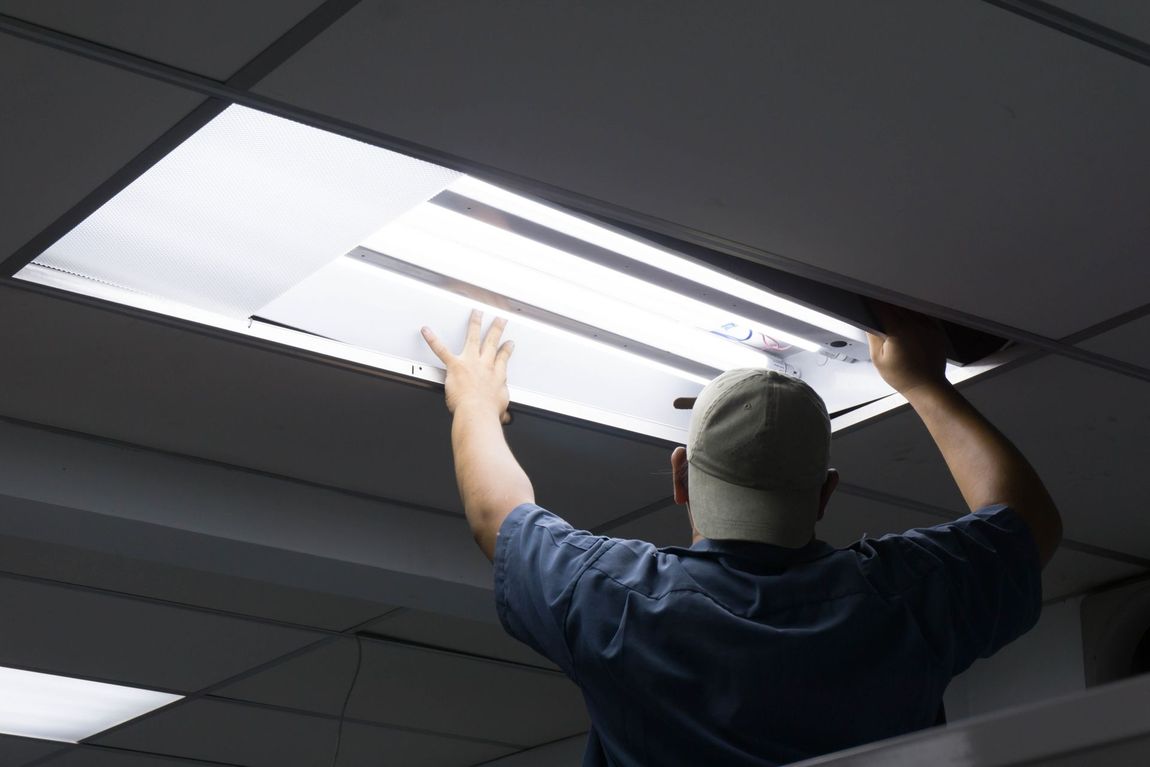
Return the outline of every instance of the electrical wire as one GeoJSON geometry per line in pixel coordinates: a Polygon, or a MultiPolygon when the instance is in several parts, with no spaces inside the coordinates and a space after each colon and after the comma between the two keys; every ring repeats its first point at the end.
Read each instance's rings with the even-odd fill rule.
{"type": "Polygon", "coordinates": [[[363,652],[361,635],[356,634],[356,660],[354,672],[340,711],[337,734],[331,767],[337,767],[342,741],[343,730],[348,706],[362,667],[362,658],[363,652]]]}

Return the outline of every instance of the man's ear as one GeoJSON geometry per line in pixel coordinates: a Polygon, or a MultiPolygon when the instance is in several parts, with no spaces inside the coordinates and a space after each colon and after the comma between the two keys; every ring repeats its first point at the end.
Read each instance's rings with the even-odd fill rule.
{"type": "Polygon", "coordinates": [[[832,468],[827,471],[826,479],[821,489],[819,510],[816,519],[820,521],[823,517],[828,503],[831,496],[837,487],[839,482],[839,474],[836,469],[832,468]]]}
{"type": "Polygon", "coordinates": [[[688,503],[687,475],[687,458],[685,446],[677,446],[671,455],[674,500],[677,504],[684,505],[688,503]]]}

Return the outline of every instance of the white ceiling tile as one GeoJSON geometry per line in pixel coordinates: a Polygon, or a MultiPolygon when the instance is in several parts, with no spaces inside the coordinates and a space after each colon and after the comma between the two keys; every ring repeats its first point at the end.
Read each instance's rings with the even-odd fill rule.
{"type": "Polygon", "coordinates": [[[322,0],[248,0],[238,3],[227,0],[204,0],[156,3],[145,0],[103,0],[98,4],[77,0],[56,0],[46,3],[35,0],[0,0],[1,13],[117,49],[220,80],[225,80],[257,55],[320,4],[322,0]]]}
{"type": "Polygon", "coordinates": [[[0,84],[0,99],[5,105],[5,119],[0,122],[0,167],[4,167],[5,183],[0,186],[0,257],[7,257],[59,217],[195,107],[202,97],[103,65],[0,34],[0,66],[11,75],[0,84]]]}
{"type": "Polygon", "coordinates": [[[1141,0],[1047,0],[1053,5],[1131,37],[1150,43],[1150,6],[1141,0]]]}
{"type": "Polygon", "coordinates": [[[1079,345],[1088,350],[1150,369],[1150,314],[1083,342],[1079,345]]]}
{"type": "Polygon", "coordinates": [[[202,767],[218,767],[218,763],[200,761],[174,757],[168,758],[136,753],[129,750],[117,750],[77,746],[69,749],[45,764],[54,767],[202,767]]]}
{"type": "Polygon", "coordinates": [[[192,568],[151,561],[147,561],[69,546],[7,535],[0,535],[0,561],[6,571],[175,602],[332,630],[344,630],[394,609],[379,603],[277,585],[248,578],[234,577],[192,568]]]}
{"type": "Polygon", "coordinates": [[[508,442],[533,483],[537,503],[564,517],[576,527],[590,528],[644,506],[652,500],[670,493],[670,448],[611,435],[596,430],[536,417],[520,416],[507,432],[508,442]]]}
{"type": "Polygon", "coordinates": [[[1150,735],[1120,740],[1057,756],[1045,757],[1042,761],[1043,767],[1080,767],[1087,764],[1091,767],[1127,767],[1143,763],[1150,752],[1150,735]]]}
{"type": "Polygon", "coordinates": [[[60,743],[0,734],[0,764],[18,767],[53,752],[61,749],[60,743]]]}
{"type": "Polygon", "coordinates": [[[400,609],[365,627],[361,631],[424,645],[452,650],[546,668],[557,669],[555,665],[524,644],[508,635],[500,624],[470,620],[414,609],[400,609]]]}
{"type": "Polygon", "coordinates": [[[1139,201],[1150,195],[1150,150],[1142,136],[1150,114],[1150,69],[984,3],[899,1],[884,3],[727,3],[721,15],[704,3],[614,6],[608,23],[593,5],[473,5],[367,0],[261,83],[261,92],[479,163],[912,296],[1052,336],[1064,336],[1144,302],[1150,262],[1145,256],[1150,224],[1139,201]],[[419,73],[379,78],[378,72],[419,73]]]}
{"type": "Polygon", "coordinates": [[[604,534],[617,538],[643,540],[659,547],[676,546],[689,546],[691,542],[691,528],[686,508],[673,503],[621,525],[604,530],[604,534]]]}
{"type": "MultiPolygon", "coordinates": [[[[10,376],[3,409],[5,415],[435,508],[461,512],[451,459],[450,422],[441,390],[427,389],[314,363],[19,290],[0,288],[0,344],[10,376]]],[[[669,449],[521,412],[506,431],[509,442],[533,480],[537,500],[585,528],[625,513],[669,492],[669,449]]]]}
{"type": "Polygon", "coordinates": [[[4,615],[4,629],[0,636],[0,664],[31,670],[176,691],[193,691],[314,642],[322,635],[65,588],[0,577],[0,615],[4,615]]]}
{"type": "MultiPolygon", "coordinates": [[[[363,639],[363,665],[348,707],[348,716],[397,726],[525,746],[535,745],[587,729],[585,706],[578,688],[559,672],[531,669],[444,652],[363,639]]],[[[338,713],[348,689],[356,660],[356,646],[349,640],[325,646],[217,691],[219,696],[332,714],[338,713]]]]}
{"type": "Polygon", "coordinates": [[[585,732],[569,738],[522,751],[490,762],[486,767],[575,767],[582,764],[588,738],[585,732]]]}
{"type": "MultiPolygon", "coordinates": [[[[331,762],[335,750],[337,722],[332,719],[312,717],[202,698],[94,739],[98,744],[251,767],[313,767],[331,762]]],[[[343,767],[367,767],[385,762],[406,767],[465,767],[509,753],[512,748],[479,741],[440,737],[428,734],[345,723],[339,763],[343,767]]],[[[84,761],[78,761],[75,767],[84,767],[84,761]]]]}
{"type": "MultiPolygon", "coordinates": [[[[1011,371],[975,382],[963,389],[968,398],[1021,449],[1043,478],[1063,516],[1066,537],[1142,557],[1150,557],[1150,527],[1144,524],[1144,492],[1140,473],[1150,457],[1145,435],[1150,427],[1150,383],[1058,357],[1046,357],[1011,371]]],[[[960,496],[926,430],[911,411],[904,411],[833,439],[832,460],[847,482],[944,508],[966,510],[960,496]]]]}
{"type": "Polygon", "coordinates": [[[1144,567],[1063,547],[1058,550],[1043,572],[1043,597],[1047,600],[1057,599],[1132,577],[1147,571],[1144,567]]]}

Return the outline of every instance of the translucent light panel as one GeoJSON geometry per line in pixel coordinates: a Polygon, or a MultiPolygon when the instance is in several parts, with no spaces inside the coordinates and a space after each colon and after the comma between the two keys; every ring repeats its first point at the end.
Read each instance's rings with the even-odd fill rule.
{"type": "Polygon", "coordinates": [[[380,226],[441,191],[460,176],[454,171],[234,104],[171,152],[37,259],[37,263],[139,292],[237,318],[246,317],[326,263],[343,255],[380,226]]]}
{"type": "Polygon", "coordinates": [[[0,667],[0,732],[11,735],[67,742],[76,742],[180,699],[178,695],[60,676],[0,667]]]}

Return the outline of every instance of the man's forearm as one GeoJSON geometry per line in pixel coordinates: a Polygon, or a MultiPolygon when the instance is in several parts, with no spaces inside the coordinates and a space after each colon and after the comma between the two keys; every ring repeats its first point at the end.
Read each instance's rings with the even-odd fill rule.
{"type": "Polygon", "coordinates": [[[943,456],[966,502],[972,511],[988,505],[1000,503],[1009,505],[1028,523],[1034,533],[1043,563],[1049,560],[1061,539],[1061,522],[1057,509],[1039,476],[1018,449],[947,382],[915,387],[904,394],[923,421],[943,456]]]}
{"type": "Polygon", "coordinates": [[[533,488],[529,479],[514,457],[505,439],[500,421],[500,414],[483,403],[461,403],[455,410],[452,428],[452,443],[458,487],[468,521],[476,541],[490,560],[494,558],[496,536],[504,519],[518,505],[534,501],[533,488]]]}

